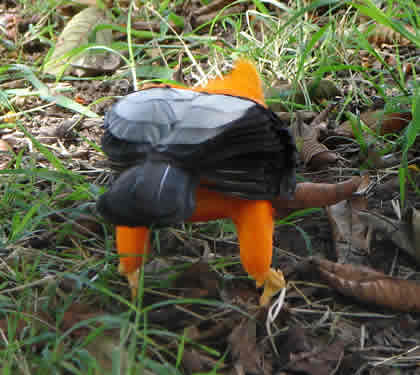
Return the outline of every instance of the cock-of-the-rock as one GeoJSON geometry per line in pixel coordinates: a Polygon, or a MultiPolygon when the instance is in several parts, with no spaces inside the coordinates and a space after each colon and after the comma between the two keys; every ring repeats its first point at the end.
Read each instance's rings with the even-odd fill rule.
{"type": "Polygon", "coordinates": [[[285,285],[282,273],[271,268],[274,225],[274,211],[271,201],[277,197],[291,198],[295,190],[296,147],[289,131],[278,117],[265,104],[261,80],[254,65],[247,60],[238,60],[230,73],[221,78],[210,80],[207,85],[194,88],[175,86],[156,86],[135,92],[120,99],[106,114],[104,124],[105,131],[102,141],[103,151],[113,163],[125,169],[98,202],[98,210],[106,220],[116,225],[116,245],[120,258],[119,272],[127,276],[132,292],[136,292],[139,271],[144,257],[150,249],[149,234],[151,227],[161,227],[183,222],[203,222],[224,218],[232,218],[237,230],[242,265],[259,287],[265,286],[259,304],[266,305],[272,296],[285,285]]]}

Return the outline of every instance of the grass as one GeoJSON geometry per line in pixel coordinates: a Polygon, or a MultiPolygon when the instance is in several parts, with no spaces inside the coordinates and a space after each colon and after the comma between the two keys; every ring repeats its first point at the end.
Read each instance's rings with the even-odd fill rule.
{"type": "MultiPolygon", "coordinates": [[[[237,309],[238,315],[246,312],[222,302],[205,299],[182,299],[154,294],[153,290],[164,293],[171,280],[158,280],[142,272],[139,297],[132,302],[126,290],[125,281],[118,275],[112,228],[96,216],[93,207],[107,175],[103,170],[77,169],[54,148],[39,141],[28,124],[33,124],[38,114],[48,113],[45,104],[56,104],[67,114],[93,118],[97,116],[92,106],[80,104],[75,98],[52,88],[55,83],[41,71],[46,61],[45,52],[30,60],[24,44],[28,38],[54,46],[64,18],[55,13],[56,2],[18,0],[18,4],[24,18],[35,12],[42,17],[24,35],[18,34],[16,41],[9,41],[0,68],[0,83],[23,82],[19,89],[0,85],[1,130],[17,129],[30,146],[21,146],[13,152],[6,167],[0,170],[0,249],[2,253],[0,305],[1,320],[0,349],[1,374],[184,374],[182,360],[186,346],[198,347],[214,360],[213,369],[205,372],[216,375],[230,353],[225,345],[208,346],[192,342],[185,330],[170,330],[163,324],[149,323],[149,315],[171,305],[191,307],[198,303],[200,313],[237,309]],[[27,96],[35,99],[35,105],[20,104],[27,96]],[[72,311],[82,320],[74,321],[66,315],[66,311],[72,311]],[[75,304],[88,307],[86,312],[73,311],[75,304]],[[85,214],[90,220],[79,220],[85,214]],[[81,333],[86,326],[88,334],[81,333]],[[16,122],[8,122],[12,116],[16,122]]],[[[403,151],[399,170],[402,204],[406,200],[404,186],[410,183],[408,174],[409,156],[420,130],[420,89],[415,78],[407,80],[405,72],[406,61],[418,62],[418,55],[405,59],[395,48],[396,63],[387,63],[386,52],[371,42],[364,32],[358,30],[361,14],[369,21],[384,25],[408,39],[415,47],[420,48],[418,7],[413,0],[389,1],[382,8],[372,1],[344,2],[333,1],[295,2],[290,6],[274,1],[267,3],[255,0],[249,12],[226,15],[224,10],[244,2],[238,1],[224,8],[213,19],[182,34],[171,32],[170,20],[178,26],[189,21],[176,13],[176,6],[184,2],[146,2],[139,12],[132,1],[127,14],[141,14],[143,19],[157,21],[161,32],[130,32],[130,18],[123,22],[125,11],[116,4],[113,9],[113,22],[126,25],[112,28],[123,33],[123,39],[106,48],[124,57],[124,66],[111,76],[94,77],[96,81],[111,82],[121,78],[137,83],[136,77],[167,82],[179,61],[175,58],[183,51],[183,72],[193,83],[201,82],[231,66],[232,59],[245,55],[255,61],[268,87],[275,80],[287,80],[291,88],[290,96],[279,100],[291,111],[298,109],[321,111],[324,105],[311,99],[308,82],[327,78],[345,91],[344,101],[365,108],[372,104],[371,91],[385,100],[385,108],[394,108],[406,102],[412,109],[414,119],[402,134],[386,139],[376,135],[376,141],[403,151]],[[303,92],[304,104],[297,104],[291,99],[297,91],[303,92]],[[361,51],[369,56],[369,66],[363,66],[359,58],[361,51]]],[[[229,244],[235,239],[231,224],[225,221],[215,224],[181,228],[177,234],[185,241],[204,237],[229,244]]],[[[214,270],[220,274],[237,266],[230,258],[216,258],[212,264],[214,270]]],[[[75,128],[77,136],[86,141],[95,156],[100,154],[98,143],[75,128]]],[[[175,275],[189,263],[181,258],[163,272],[175,275]]],[[[67,53],[64,58],[98,47],[90,42],[67,53]]],[[[367,135],[363,126],[358,128],[358,140],[361,148],[367,135]]],[[[337,121],[344,119],[344,105],[337,116],[337,121]]],[[[71,83],[77,80],[64,75],[60,79],[71,83]]],[[[155,244],[161,246],[161,235],[156,235],[155,244]]],[[[310,245],[310,238],[303,232],[306,242],[310,245]]],[[[95,105],[106,99],[97,97],[95,105]]],[[[237,277],[234,272],[224,277],[237,277]]]]}

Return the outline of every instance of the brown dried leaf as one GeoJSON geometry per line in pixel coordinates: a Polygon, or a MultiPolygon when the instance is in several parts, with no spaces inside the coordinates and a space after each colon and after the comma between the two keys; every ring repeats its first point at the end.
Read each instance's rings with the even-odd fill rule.
{"type": "Polygon", "coordinates": [[[345,342],[339,339],[334,339],[327,346],[319,336],[315,337],[310,329],[304,329],[298,326],[290,326],[285,334],[281,334],[276,337],[276,342],[280,356],[282,362],[286,362],[282,369],[287,371],[280,374],[324,375],[331,375],[337,367],[341,360],[345,346],[345,342]]]}
{"type": "Polygon", "coordinates": [[[309,182],[297,184],[294,199],[286,199],[279,197],[272,201],[273,206],[276,210],[276,217],[282,217],[287,216],[291,211],[308,208],[323,207],[333,205],[341,201],[349,199],[356,191],[363,180],[359,177],[354,177],[344,182],[335,184],[319,183],[311,183],[309,182]]]}
{"type": "Polygon", "coordinates": [[[300,152],[301,159],[304,161],[305,165],[313,169],[321,169],[326,166],[336,162],[338,158],[336,154],[328,149],[325,145],[321,144],[318,140],[320,133],[322,124],[312,128],[301,121],[297,113],[297,120],[294,125],[292,130],[296,140],[297,147],[300,152]]]}
{"type": "MultiPolygon", "coordinates": [[[[360,194],[360,195],[352,198],[347,201],[342,201],[326,208],[327,215],[332,228],[334,244],[337,258],[339,263],[342,263],[349,252],[349,245],[360,250],[368,251],[370,242],[370,232],[368,226],[360,220],[358,215],[360,210],[367,208],[367,198],[360,194]]],[[[370,182],[368,175],[365,175],[356,192],[362,193],[368,186],[370,182]]]]}
{"type": "Polygon", "coordinates": [[[342,294],[353,297],[361,301],[387,307],[401,311],[420,311],[420,302],[418,298],[420,291],[420,283],[412,281],[394,278],[369,268],[361,266],[355,266],[348,264],[341,264],[315,258],[310,260],[317,268],[323,278],[334,288],[342,294]]]}
{"type": "MultiPolygon", "coordinates": [[[[407,126],[412,119],[412,115],[411,112],[397,112],[387,113],[383,110],[370,110],[360,114],[360,119],[362,123],[369,127],[372,131],[377,132],[382,135],[398,132],[407,126]]],[[[353,137],[353,131],[351,121],[347,120],[340,125],[336,130],[336,133],[345,136],[353,137]]]]}
{"type": "Polygon", "coordinates": [[[400,248],[415,259],[420,265],[420,215],[418,210],[412,208],[407,215],[407,219],[402,221],[394,220],[378,214],[376,212],[375,214],[364,211],[359,211],[357,214],[360,220],[371,227],[373,231],[379,231],[389,238],[400,248]]]}
{"type": "Polygon", "coordinates": [[[316,154],[312,156],[309,163],[310,169],[315,170],[320,170],[337,162],[338,158],[337,154],[335,152],[331,151],[325,146],[322,144],[318,144],[325,147],[326,149],[325,151],[321,151],[319,150],[316,154]]]}
{"type": "MultiPolygon", "coordinates": [[[[75,67],[93,72],[97,71],[102,72],[115,69],[119,63],[119,59],[115,60],[115,55],[112,55],[107,52],[88,51],[78,56],[61,59],[63,55],[66,55],[74,49],[88,43],[89,39],[91,33],[97,25],[111,22],[104,12],[95,7],[90,7],[83,10],[71,19],[59,37],[52,55],[49,59],[44,68],[44,72],[54,75],[60,74],[64,65],[70,61],[75,67]]],[[[112,43],[112,30],[108,29],[103,29],[96,32],[96,44],[108,46],[112,43]]]]}
{"type": "MultiPolygon", "coordinates": [[[[404,46],[411,45],[412,42],[404,37],[403,35],[384,25],[380,24],[376,24],[374,28],[369,32],[368,39],[370,43],[380,47],[384,44],[398,44],[404,46]]],[[[360,32],[365,33],[371,26],[371,24],[363,24],[358,27],[360,32]]],[[[405,25],[405,28],[410,32],[415,34],[415,30],[409,25],[405,25]]]]}
{"type": "Polygon", "coordinates": [[[229,335],[228,340],[232,348],[232,355],[236,364],[243,368],[245,373],[254,373],[263,374],[267,373],[263,367],[264,361],[263,363],[264,354],[261,350],[261,347],[257,345],[256,330],[256,321],[246,318],[244,318],[240,324],[231,331],[233,332],[229,335]]]}

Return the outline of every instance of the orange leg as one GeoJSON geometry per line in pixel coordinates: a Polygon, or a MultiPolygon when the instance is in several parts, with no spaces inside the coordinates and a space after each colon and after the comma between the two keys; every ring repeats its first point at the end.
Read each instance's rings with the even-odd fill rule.
{"type": "Polygon", "coordinates": [[[239,241],[241,261],[245,269],[256,281],[258,286],[262,286],[266,278],[271,265],[272,255],[274,225],[273,218],[273,209],[269,201],[245,201],[244,199],[239,210],[233,219],[236,226],[239,241]]]}
{"type": "Polygon", "coordinates": [[[274,211],[271,202],[263,200],[249,200],[228,196],[220,193],[207,190],[203,188],[199,188],[197,192],[196,201],[196,209],[193,215],[188,221],[205,221],[223,218],[232,218],[237,228],[240,250],[241,261],[245,270],[256,280],[258,286],[264,286],[264,291],[259,304],[264,305],[268,304],[272,296],[285,286],[285,282],[282,274],[270,268],[272,257],[274,222],[274,211]]]}
{"type": "Polygon", "coordinates": [[[273,244],[274,222],[274,210],[270,201],[263,200],[251,201],[243,200],[239,209],[233,219],[237,229],[240,248],[240,255],[242,264],[245,269],[256,281],[258,287],[264,286],[264,290],[260,300],[260,305],[265,306],[270,302],[272,296],[285,287],[285,281],[282,273],[271,268],[273,244]]]}
{"type": "MultiPolygon", "coordinates": [[[[204,188],[198,188],[196,196],[196,208],[193,215],[187,220],[191,222],[206,221],[224,218],[232,218],[236,226],[239,240],[241,261],[245,269],[256,281],[258,286],[264,286],[264,292],[259,302],[265,306],[270,300],[271,296],[284,287],[285,282],[282,274],[270,268],[272,257],[272,240],[274,228],[274,211],[270,201],[258,201],[241,199],[225,195],[221,193],[210,191],[204,188]]],[[[137,290],[139,269],[150,247],[149,238],[150,228],[142,227],[135,227],[117,226],[116,230],[117,248],[121,257],[119,271],[128,278],[133,295],[136,295],[137,290]]]]}
{"type": "Polygon", "coordinates": [[[205,221],[223,218],[232,218],[236,226],[239,240],[241,261],[245,269],[257,282],[260,287],[263,284],[270,267],[272,256],[272,240],[274,228],[273,209],[270,201],[260,200],[249,200],[228,196],[221,193],[211,191],[201,188],[197,190],[196,209],[193,215],[188,221],[205,221]]]}
{"type": "Polygon", "coordinates": [[[143,263],[144,259],[150,248],[149,236],[150,230],[146,227],[139,227],[117,226],[116,229],[116,245],[120,258],[119,272],[127,277],[133,296],[135,296],[137,292],[139,269],[143,263]]]}

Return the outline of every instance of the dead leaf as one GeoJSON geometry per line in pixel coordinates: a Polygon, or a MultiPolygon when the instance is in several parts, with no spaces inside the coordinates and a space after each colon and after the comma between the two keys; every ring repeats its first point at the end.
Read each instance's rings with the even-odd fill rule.
{"type": "Polygon", "coordinates": [[[309,329],[305,329],[298,326],[291,326],[284,335],[279,335],[276,339],[280,356],[280,364],[284,363],[281,374],[328,375],[332,374],[337,367],[343,355],[345,343],[341,340],[337,339],[326,345],[319,336],[315,338],[309,329]]]}
{"type": "MultiPolygon", "coordinates": [[[[371,110],[364,112],[360,115],[360,121],[368,127],[374,132],[383,135],[391,133],[395,133],[406,127],[412,119],[412,115],[411,112],[397,112],[387,113],[382,109],[380,110],[371,110]]],[[[350,137],[353,137],[353,130],[351,121],[347,120],[340,125],[336,130],[337,134],[350,137]]]]}
{"type": "MultiPolygon", "coordinates": [[[[368,24],[363,24],[358,27],[359,31],[363,33],[366,33],[370,27],[371,30],[367,36],[368,41],[376,46],[380,47],[384,44],[398,44],[402,46],[407,46],[412,44],[412,42],[404,37],[401,33],[395,31],[391,28],[381,24],[376,24],[373,28],[371,23],[366,23],[368,24]]],[[[415,30],[409,25],[403,25],[411,33],[415,34],[415,30]]]]}
{"type": "Polygon", "coordinates": [[[228,340],[232,348],[232,355],[237,366],[241,367],[245,373],[250,373],[263,374],[270,373],[262,366],[266,363],[263,361],[264,355],[257,343],[256,330],[256,321],[245,317],[240,324],[231,331],[233,332],[229,335],[228,340]]]}
{"type": "Polygon", "coordinates": [[[397,246],[415,259],[420,265],[420,216],[419,211],[413,208],[407,212],[407,214],[402,221],[391,219],[376,213],[370,213],[366,211],[361,211],[357,213],[358,216],[362,222],[371,227],[373,231],[379,231],[385,236],[391,239],[397,246]]]}
{"type": "Polygon", "coordinates": [[[353,297],[363,302],[370,303],[401,311],[420,312],[420,302],[418,296],[420,292],[420,283],[414,281],[399,279],[391,277],[367,267],[347,264],[340,264],[321,259],[314,258],[310,260],[317,268],[322,278],[327,281],[330,285],[342,294],[353,297]]]}
{"type": "Polygon", "coordinates": [[[295,138],[297,147],[301,158],[304,162],[306,166],[316,170],[321,169],[337,161],[338,157],[335,152],[331,151],[324,145],[320,143],[318,139],[320,135],[322,124],[314,127],[306,125],[299,117],[297,112],[297,120],[292,128],[292,132],[295,138]]]}
{"type": "MultiPolygon", "coordinates": [[[[71,53],[72,50],[88,43],[92,33],[97,25],[102,24],[110,24],[111,22],[103,11],[95,7],[90,7],[83,10],[72,18],[70,22],[68,23],[59,37],[52,55],[49,59],[44,68],[44,72],[54,75],[57,75],[61,73],[65,64],[69,62],[75,67],[82,70],[74,70],[79,75],[83,74],[85,69],[90,72],[96,72],[112,71],[118,66],[119,62],[115,60],[115,56],[103,51],[99,52],[90,50],[73,57],[61,58],[65,55],[71,53]]],[[[109,46],[112,41],[112,32],[109,28],[96,31],[96,44],[100,45],[109,46]]],[[[73,68],[66,68],[66,72],[73,68]]]]}
{"type": "Polygon", "coordinates": [[[343,263],[347,261],[347,257],[351,255],[351,248],[368,252],[370,243],[370,232],[368,226],[358,218],[359,210],[367,209],[367,198],[361,194],[369,185],[370,182],[368,174],[363,178],[357,190],[360,195],[354,197],[346,201],[342,201],[334,205],[326,207],[327,215],[332,228],[334,244],[337,258],[339,263],[343,263]]]}
{"type": "Polygon", "coordinates": [[[354,177],[346,181],[335,184],[304,182],[306,183],[298,183],[296,189],[294,197],[291,199],[286,199],[279,197],[272,201],[273,207],[275,208],[277,217],[285,217],[293,211],[301,209],[330,206],[344,200],[350,199],[352,195],[356,192],[362,181],[361,177],[354,177]]]}

